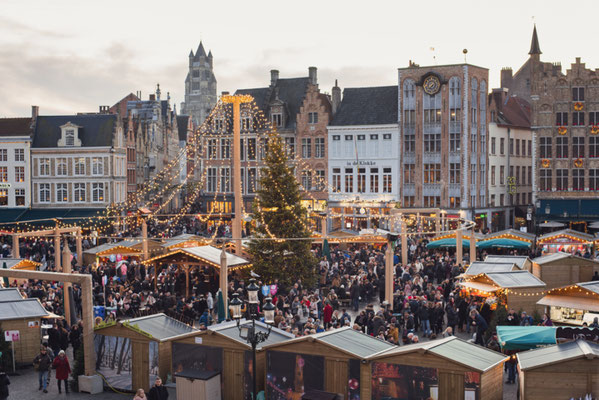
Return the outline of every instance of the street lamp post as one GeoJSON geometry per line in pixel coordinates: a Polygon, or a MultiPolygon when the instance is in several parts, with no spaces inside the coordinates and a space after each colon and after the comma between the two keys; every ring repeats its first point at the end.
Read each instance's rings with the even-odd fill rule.
{"type": "Polygon", "coordinates": [[[259,304],[258,295],[259,287],[256,283],[255,279],[252,278],[247,288],[248,297],[247,306],[248,306],[247,313],[251,323],[247,323],[241,324],[241,318],[242,316],[241,309],[243,302],[239,297],[238,293],[234,293],[230,305],[231,313],[233,317],[237,322],[240,337],[250,344],[252,349],[252,370],[253,388],[252,386],[253,399],[256,399],[257,393],[256,374],[257,376],[256,365],[256,351],[257,345],[267,340],[270,334],[272,326],[274,323],[275,307],[272,303],[272,299],[269,297],[265,299],[265,303],[262,308],[265,323],[269,325],[267,332],[257,332],[255,322],[259,315],[259,304]]]}

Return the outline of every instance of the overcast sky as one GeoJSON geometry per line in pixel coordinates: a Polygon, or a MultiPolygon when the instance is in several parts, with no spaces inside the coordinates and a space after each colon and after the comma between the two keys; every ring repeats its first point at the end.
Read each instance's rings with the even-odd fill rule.
{"type": "Polygon", "coordinates": [[[111,105],[127,94],[141,90],[144,98],[160,83],[163,95],[168,91],[177,107],[183,99],[189,51],[196,49],[200,40],[213,52],[218,91],[268,86],[270,69],[279,69],[281,78],[307,76],[308,66],[317,66],[320,89],[329,93],[336,77],[341,87],[396,85],[396,68],[407,66],[409,59],[423,65],[460,63],[464,61],[462,49],[468,48],[468,63],[489,68],[491,88],[498,86],[500,67],[511,66],[515,71],[527,58],[534,19],[537,25],[543,61],[561,61],[565,71],[578,55],[592,68],[599,67],[596,26],[599,4],[598,0],[577,0],[573,6],[564,7],[565,1],[543,0],[473,0],[435,1],[379,0],[228,1],[46,0],[0,0],[0,117],[29,116],[31,104],[40,105],[41,114],[62,114],[97,110],[99,105],[111,105]]]}

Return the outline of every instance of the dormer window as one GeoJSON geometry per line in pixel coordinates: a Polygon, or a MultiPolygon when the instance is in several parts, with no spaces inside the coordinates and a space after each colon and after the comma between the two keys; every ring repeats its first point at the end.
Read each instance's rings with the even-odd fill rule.
{"type": "Polygon", "coordinates": [[[277,127],[281,127],[282,125],[283,118],[281,113],[272,113],[271,116],[271,120],[273,125],[277,127]]]}
{"type": "Polygon", "coordinates": [[[58,147],[81,147],[81,141],[78,135],[80,127],[68,121],[65,125],[61,126],[61,137],[58,141],[58,147]]]}

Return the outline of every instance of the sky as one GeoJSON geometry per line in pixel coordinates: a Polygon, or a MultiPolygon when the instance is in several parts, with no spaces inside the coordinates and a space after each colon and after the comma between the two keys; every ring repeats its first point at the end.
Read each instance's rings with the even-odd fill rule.
{"type": "Polygon", "coordinates": [[[421,65],[452,64],[464,62],[463,49],[468,49],[467,63],[489,68],[490,87],[498,87],[500,68],[508,66],[516,70],[527,60],[533,24],[537,25],[543,61],[562,62],[564,72],[578,56],[592,69],[599,67],[599,54],[596,50],[596,20],[599,4],[597,0],[578,0],[572,8],[554,0],[430,0],[426,1],[384,0],[223,1],[85,0],[0,0],[0,117],[21,117],[31,115],[31,105],[39,105],[42,116],[97,111],[99,105],[112,105],[129,93],[141,92],[144,99],[160,84],[163,96],[169,91],[173,103],[179,106],[184,96],[184,80],[187,73],[189,50],[196,50],[200,41],[213,53],[218,92],[269,85],[271,69],[279,69],[281,78],[307,76],[309,66],[317,66],[320,90],[329,93],[337,78],[340,88],[397,84],[397,68],[407,66],[410,59],[421,65]]]}

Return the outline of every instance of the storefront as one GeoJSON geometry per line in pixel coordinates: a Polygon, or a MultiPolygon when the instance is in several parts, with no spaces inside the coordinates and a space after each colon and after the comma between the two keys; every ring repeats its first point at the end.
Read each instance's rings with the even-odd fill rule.
{"type": "Polygon", "coordinates": [[[363,229],[380,228],[385,229],[389,229],[390,212],[391,207],[387,202],[365,201],[357,201],[353,202],[342,202],[332,203],[328,213],[328,217],[330,221],[331,230],[335,230],[344,229],[358,232],[363,229]]]}
{"type": "Polygon", "coordinates": [[[539,237],[536,244],[541,247],[544,254],[560,252],[564,252],[572,254],[579,254],[583,255],[587,251],[592,253],[593,249],[594,239],[593,235],[588,234],[568,229],[558,231],[545,234],[539,237]]]}
{"type": "Polygon", "coordinates": [[[542,298],[538,302],[539,305],[543,306],[553,322],[557,323],[578,326],[582,326],[584,322],[588,325],[593,323],[594,318],[599,318],[599,281],[592,281],[556,288],[551,290],[542,298]]]}

